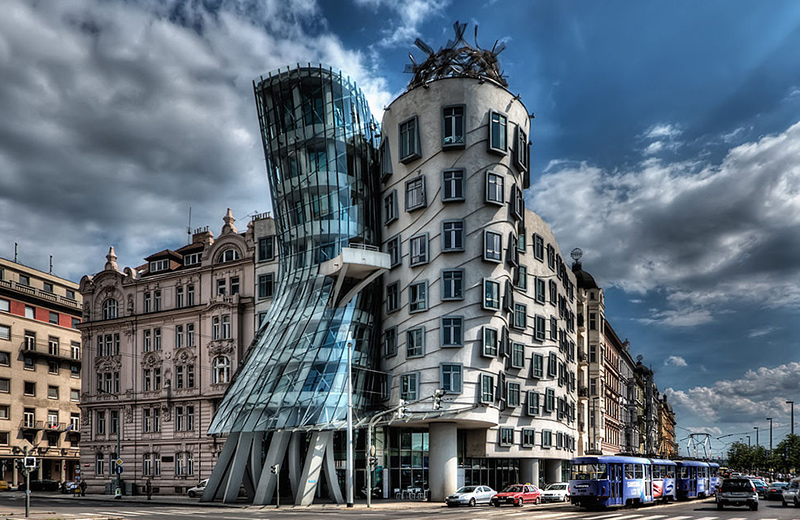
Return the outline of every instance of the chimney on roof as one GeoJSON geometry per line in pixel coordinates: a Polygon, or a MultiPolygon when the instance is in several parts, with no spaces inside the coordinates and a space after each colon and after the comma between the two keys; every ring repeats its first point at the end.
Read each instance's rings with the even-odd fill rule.
{"type": "Polygon", "coordinates": [[[210,231],[208,226],[195,229],[192,238],[192,244],[202,243],[209,247],[213,242],[213,232],[210,231]]]}

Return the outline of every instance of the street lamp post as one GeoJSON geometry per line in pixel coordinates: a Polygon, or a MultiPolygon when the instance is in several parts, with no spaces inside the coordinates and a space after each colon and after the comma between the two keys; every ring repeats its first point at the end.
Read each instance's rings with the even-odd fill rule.
{"type": "Polygon", "coordinates": [[[770,448],[769,452],[770,456],[771,456],[773,448],[772,441],[773,423],[773,419],[770,417],[765,418],[769,421],[770,425],[770,448]]]}
{"type": "Polygon", "coordinates": [[[794,436],[794,401],[792,400],[787,400],[786,403],[791,405],[791,435],[794,436]]]}
{"type": "MultiPolygon", "coordinates": [[[[112,396],[116,400],[118,409],[117,422],[117,429],[116,434],[117,438],[116,447],[116,460],[121,460],[121,446],[122,424],[122,413],[119,395],[97,388],[98,393],[112,396]]],[[[121,476],[118,463],[114,465],[116,476],[115,497],[121,496],[121,476]],[[117,490],[119,490],[120,494],[117,494],[117,490]]]]}
{"type": "Polygon", "coordinates": [[[759,428],[758,426],[754,426],[754,428],[756,431],[756,446],[759,446],[759,428]]]}
{"type": "Polygon", "coordinates": [[[347,507],[351,509],[354,505],[354,485],[353,478],[354,470],[353,466],[354,462],[353,445],[352,401],[352,351],[353,343],[352,339],[348,339],[346,344],[347,348],[347,429],[346,470],[346,481],[347,507]]]}

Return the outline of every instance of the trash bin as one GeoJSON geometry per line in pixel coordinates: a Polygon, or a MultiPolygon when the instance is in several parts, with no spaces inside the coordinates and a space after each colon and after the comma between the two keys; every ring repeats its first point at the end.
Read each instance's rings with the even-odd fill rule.
{"type": "Polygon", "coordinates": [[[106,482],[108,483],[105,483],[105,487],[104,494],[110,495],[113,494],[114,488],[114,484],[110,482],[106,482]]]}
{"type": "Polygon", "coordinates": [[[137,495],[137,487],[134,482],[123,481],[123,487],[122,485],[123,492],[126,496],[130,496],[137,495]]]}

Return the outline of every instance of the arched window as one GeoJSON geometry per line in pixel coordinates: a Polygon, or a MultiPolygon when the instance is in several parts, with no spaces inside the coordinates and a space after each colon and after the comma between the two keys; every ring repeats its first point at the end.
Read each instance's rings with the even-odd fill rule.
{"type": "Polygon", "coordinates": [[[114,319],[118,317],[118,303],[114,298],[109,298],[104,301],[102,305],[102,316],[104,320],[110,319],[114,319]]]}
{"type": "Polygon", "coordinates": [[[217,356],[212,363],[212,382],[215,384],[224,383],[228,383],[230,378],[230,360],[224,356],[217,356]]]}
{"type": "Polygon", "coordinates": [[[240,258],[238,250],[232,248],[224,251],[219,255],[218,259],[218,263],[224,263],[234,261],[240,258]]]}

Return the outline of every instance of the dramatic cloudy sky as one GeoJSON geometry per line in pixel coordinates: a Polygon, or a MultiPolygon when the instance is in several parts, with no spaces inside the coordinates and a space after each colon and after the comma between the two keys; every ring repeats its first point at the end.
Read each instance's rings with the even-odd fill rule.
{"type": "Polygon", "coordinates": [[[55,273],[74,280],[101,269],[108,246],[114,244],[122,265],[138,265],[148,253],[184,243],[190,206],[193,226],[210,225],[217,233],[229,206],[243,228],[251,213],[270,210],[251,82],[268,71],[296,62],[324,62],[349,72],[367,94],[376,118],[410,79],[402,72],[417,36],[438,48],[451,36],[454,20],[479,23],[478,43],[488,48],[498,39],[508,44],[500,58],[511,88],[536,115],[532,133],[533,185],[527,194],[528,204],[551,224],[563,250],[584,249],[584,266],[607,290],[608,317],[616,330],[653,369],[679,415],[679,439],[694,431],[728,436],[714,443],[715,450],[774,419],[776,440],[789,430],[787,398],[800,401],[800,133],[800,3],[794,1],[710,0],[699,2],[529,0],[269,0],[233,1],[5,0],[0,27],[0,256],[12,259],[17,241],[20,262],[46,270],[52,254],[55,273]]]}

